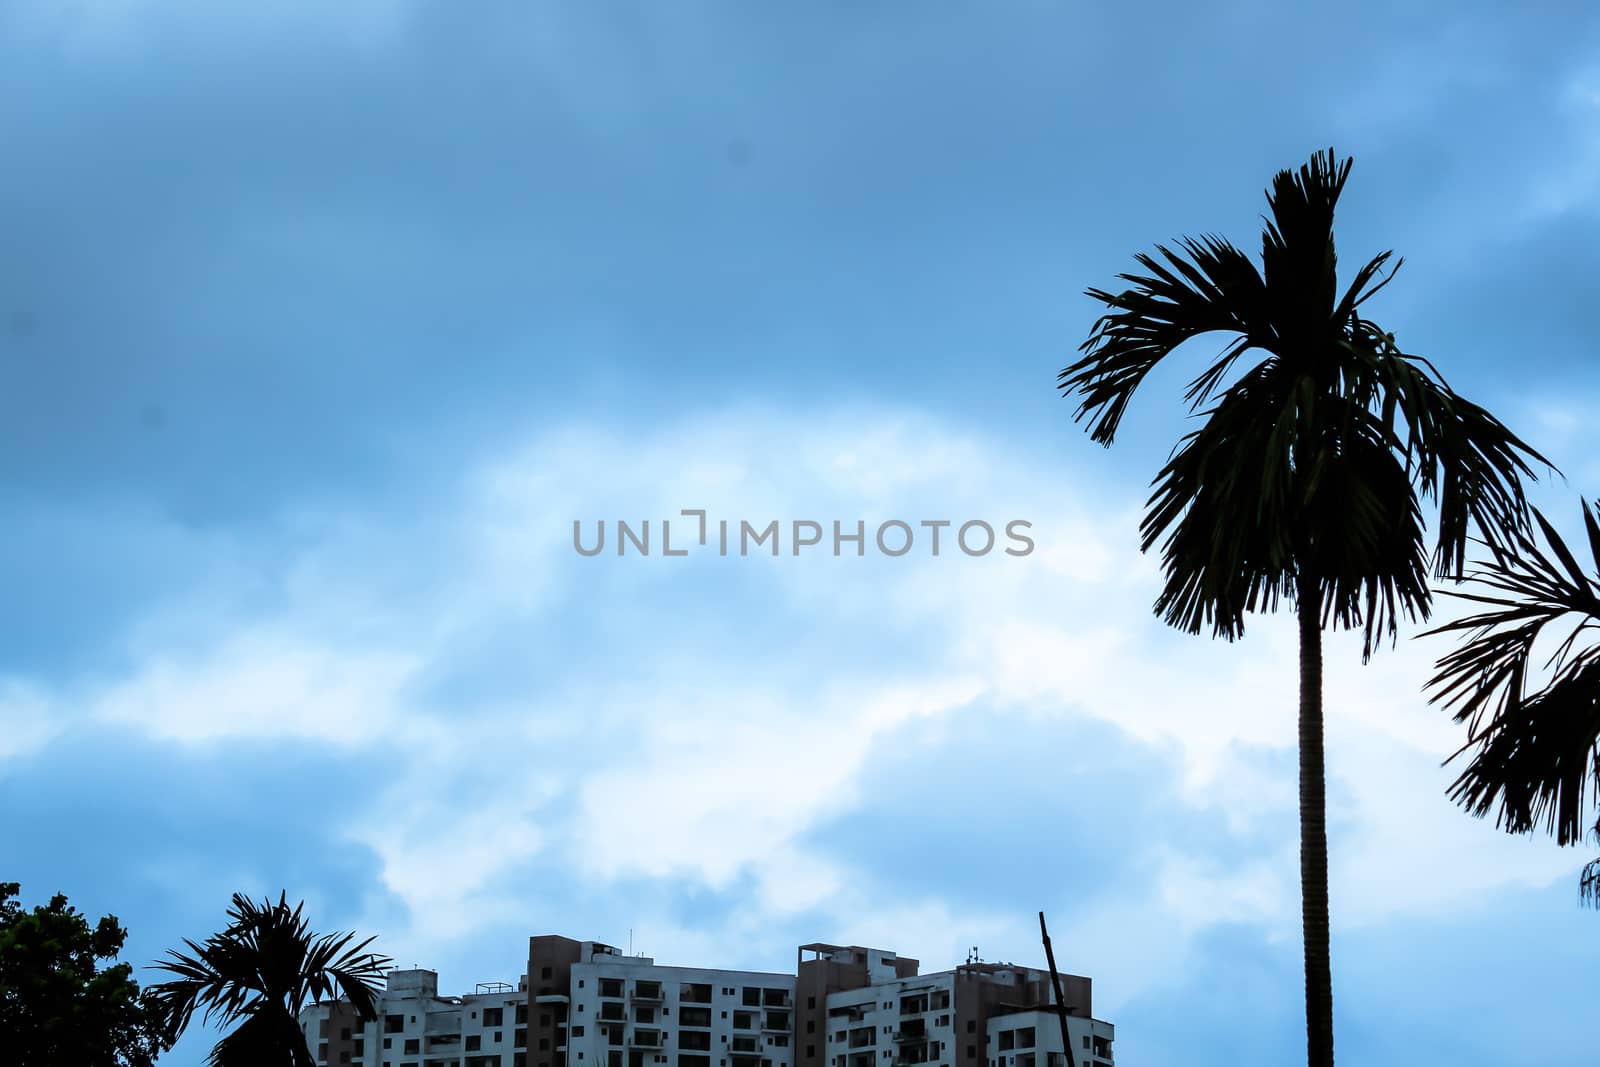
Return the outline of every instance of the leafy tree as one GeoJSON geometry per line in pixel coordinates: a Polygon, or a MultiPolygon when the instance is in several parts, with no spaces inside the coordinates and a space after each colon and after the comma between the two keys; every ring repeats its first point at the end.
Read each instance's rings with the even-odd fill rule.
{"type": "MultiPolygon", "coordinates": [[[[1542,829],[1563,846],[1578,843],[1585,834],[1586,806],[1600,807],[1600,508],[1584,503],[1582,509],[1594,572],[1586,575],[1577,558],[1543,514],[1533,511],[1548,549],[1527,533],[1518,536],[1510,547],[1496,547],[1474,578],[1479,592],[1451,594],[1489,609],[1431,630],[1430,634],[1466,634],[1465,643],[1439,661],[1430,683],[1434,702],[1454,708],[1456,722],[1468,724],[1468,743],[1450,759],[1475,749],[1471,760],[1452,786],[1451,797],[1476,817],[1497,810],[1496,825],[1514,834],[1542,829]],[[1541,664],[1535,658],[1536,643],[1551,653],[1541,664]]],[[[1600,907],[1600,858],[1587,864],[1580,877],[1580,900],[1600,907]]],[[[1599,816],[1587,830],[1600,841],[1599,816]]]]}
{"type": "Polygon", "coordinates": [[[1383,635],[1394,638],[1400,617],[1428,617],[1430,566],[1438,576],[1460,574],[1470,529],[1495,544],[1528,523],[1522,478],[1534,478],[1528,460],[1544,461],[1489,413],[1453,392],[1427,359],[1405,352],[1361,308],[1394,277],[1380,277],[1392,253],[1382,253],[1359,268],[1341,295],[1331,223],[1352,164],[1329,149],[1298,170],[1279,172],[1267,193],[1260,271],[1246,255],[1218,235],[1186,239],[1135,258],[1145,272],[1118,276],[1132,287],[1118,293],[1088,289],[1107,309],[1057,382],[1064,395],[1082,397],[1074,418],[1088,421],[1092,439],[1109,447],[1134,392],[1154,368],[1192,338],[1221,333],[1232,339],[1190,384],[1184,397],[1205,422],[1184,436],[1156,478],[1141,527],[1143,551],[1160,544],[1165,579],[1155,610],[1177,629],[1235,639],[1243,633],[1245,614],[1293,604],[1300,620],[1299,793],[1308,1062],[1314,1067],[1333,1064],[1322,695],[1322,631],[1326,626],[1364,631],[1364,659],[1383,635]],[[1431,554],[1420,499],[1438,506],[1431,554]]]}
{"type": "Polygon", "coordinates": [[[372,937],[352,946],[354,933],[314,936],[302,914],[303,902],[290,909],[283,893],[276,905],[269,899],[258,905],[241,894],[233,895],[228,928],[201,944],[185,939],[189,952],[170,951],[156,966],[178,976],[152,988],[173,1035],[185,1031],[197,1009],[204,1008],[204,1019],[239,1025],[213,1048],[208,1062],[217,1067],[313,1067],[314,1061],[296,1018],[308,1004],[343,996],[365,1022],[376,1017],[374,994],[390,959],[365,951],[372,937]]]}
{"type": "Polygon", "coordinates": [[[56,1067],[67,1063],[83,1067],[147,1067],[171,1045],[162,1032],[160,1015],[147,992],[142,994],[127,963],[112,963],[123,949],[126,933],[114,915],[101,918],[94,927],[58,893],[47,905],[25,910],[18,901],[20,883],[0,883],[0,1058],[16,1067],[56,1067]]]}

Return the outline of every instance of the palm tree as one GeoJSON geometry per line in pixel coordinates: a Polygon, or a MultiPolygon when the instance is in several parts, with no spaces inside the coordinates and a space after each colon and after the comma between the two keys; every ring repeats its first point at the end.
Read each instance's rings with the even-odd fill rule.
{"type": "Polygon", "coordinates": [[[208,1061],[214,1067],[315,1067],[297,1017],[306,1004],[343,995],[364,1021],[376,1018],[374,994],[390,959],[365,951],[372,937],[353,946],[354,933],[313,936],[302,914],[303,902],[291,910],[283,893],[275,906],[268,898],[259,905],[237,893],[228,914],[231,921],[227,929],[200,944],[184,939],[191,953],[169,952],[169,958],[154,965],[179,977],[152,987],[174,1041],[187,1027],[197,1009],[204,1006],[204,1019],[241,1024],[213,1048],[208,1061]]]}
{"type": "Polygon", "coordinates": [[[1145,273],[1118,276],[1132,287],[1116,294],[1093,288],[1087,294],[1108,307],[1058,381],[1064,396],[1082,395],[1075,419],[1088,419],[1092,439],[1109,447],[1135,390],[1155,366],[1192,338],[1217,332],[1232,339],[1189,385],[1185,397],[1204,423],[1184,437],[1156,478],[1141,529],[1144,552],[1160,542],[1165,584],[1154,607],[1174,627],[1235,639],[1242,634],[1245,614],[1292,603],[1300,618],[1299,793],[1308,1062],[1314,1067],[1333,1064],[1322,699],[1322,628],[1363,629],[1365,660],[1382,634],[1394,638],[1400,617],[1428,617],[1430,555],[1419,497],[1439,509],[1430,565],[1437,576],[1459,574],[1471,528],[1496,545],[1529,521],[1521,478],[1535,478],[1528,460],[1549,464],[1486,411],[1455,394],[1427,359],[1401,351],[1392,336],[1361,314],[1364,303],[1393,279],[1387,251],[1363,265],[1340,295],[1331,221],[1352,164],[1329,149],[1298,170],[1279,172],[1268,191],[1260,269],[1221,236],[1190,237],[1136,258],[1145,273]],[[1262,359],[1240,371],[1242,356],[1253,349],[1262,359]]]}
{"type": "MultiPolygon", "coordinates": [[[[1466,643],[1438,661],[1436,674],[1429,682],[1434,702],[1454,707],[1456,722],[1468,725],[1468,742],[1451,760],[1476,747],[1476,753],[1452,786],[1451,797],[1478,818],[1499,807],[1495,824],[1511,833],[1526,833],[1542,827],[1562,846],[1578,843],[1584,835],[1586,792],[1600,806],[1600,627],[1600,505],[1582,507],[1594,573],[1586,576],[1576,557],[1545,517],[1534,509],[1548,553],[1529,534],[1519,535],[1510,549],[1496,548],[1474,578],[1484,593],[1452,594],[1490,609],[1436,628],[1429,633],[1466,633],[1466,643]],[[1533,663],[1536,643],[1556,642],[1542,665],[1533,663]],[[1529,691],[1540,671],[1543,683],[1529,691]]],[[[1580,900],[1600,907],[1600,858],[1586,865],[1580,877],[1580,900]]],[[[1588,831],[1600,840],[1599,817],[1588,831]]]]}

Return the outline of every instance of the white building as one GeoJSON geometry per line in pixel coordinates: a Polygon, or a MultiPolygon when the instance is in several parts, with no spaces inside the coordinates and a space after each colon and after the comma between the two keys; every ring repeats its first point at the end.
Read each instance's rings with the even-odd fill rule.
{"type": "Polygon", "coordinates": [[[786,974],[656,965],[651,958],[624,955],[602,949],[571,966],[566,1067],[656,1067],[666,1063],[681,1067],[792,1067],[791,1038],[796,977],[786,974]]]}
{"type": "Polygon", "coordinates": [[[472,995],[439,997],[436,972],[424,969],[388,971],[386,988],[378,999],[378,1017],[362,1026],[348,1002],[326,1003],[308,1008],[299,1021],[318,1064],[402,1067],[522,1067],[528,1003],[526,991],[501,983],[484,983],[472,995]]]}
{"type": "MultiPolygon", "coordinates": [[[[326,1067],[1066,1067],[1049,975],[1036,969],[970,962],[951,970],[920,976],[916,960],[857,946],[806,945],[817,958],[797,961],[796,974],[658,965],[651,957],[629,956],[601,943],[543,934],[530,939],[527,973],[516,986],[485,982],[471,995],[440,997],[435,971],[420,969],[390,971],[377,1003],[377,1018],[362,1025],[347,1001],[309,1007],[299,1019],[317,1063],[326,1067]]],[[[1061,974],[1075,1067],[1112,1067],[1112,1026],[1092,1018],[1090,978],[1061,974]]]]}
{"type": "MultiPolygon", "coordinates": [[[[988,1022],[989,1067],[1065,1067],[1059,1017],[1053,1010],[1032,1010],[992,1016],[988,1022]]],[[[1112,1063],[1113,1024],[1099,1020],[1068,1016],[1068,1037],[1072,1043],[1076,1067],[1105,1067],[1112,1063]]]]}

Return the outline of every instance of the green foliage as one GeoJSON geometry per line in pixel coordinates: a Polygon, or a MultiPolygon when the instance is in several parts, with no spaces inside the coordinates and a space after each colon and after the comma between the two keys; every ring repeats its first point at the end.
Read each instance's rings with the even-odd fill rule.
{"type": "Polygon", "coordinates": [[[1156,609],[1174,627],[1234,639],[1247,612],[1276,610],[1280,598],[1294,599],[1297,577],[1305,572],[1321,587],[1326,622],[1364,630],[1369,655],[1379,634],[1395,637],[1399,617],[1428,617],[1428,573],[1459,574],[1471,529],[1496,545],[1528,522],[1521,478],[1533,476],[1528,460],[1549,464],[1485,410],[1455,394],[1425,358],[1401,351],[1390,334],[1362,314],[1362,306],[1394,277],[1381,275],[1392,254],[1384,251],[1361,267],[1341,296],[1337,282],[1332,213],[1352,167],[1329,151],[1273,180],[1262,241],[1261,270],[1222,237],[1187,238],[1135,258],[1146,273],[1119,275],[1133,287],[1122,292],[1087,291],[1108,308],[1081,347],[1082,357],[1059,374],[1059,389],[1082,397],[1074,417],[1089,420],[1092,439],[1110,446],[1134,392],[1156,365],[1192,338],[1215,333],[1232,335],[1222,350],[1189,384],[1185,399],[1206,422],[1185,437],[1156,478],[1141,531],[1144,551],[1160,543],[1166,581],[1156,609]],[[1437,530],[1430,553],[1419,498],[1438,506],[1437,530]],[[1259,362],[1239,368],[1247,352],[1260,352],[1259,362]]]}
{"type": "Polygon", "coordinates": [[[58,893],[47,905],[24,910],[18,900],[20,883],[0,883],[0,1057],[13,1067],[148,1067],[170,1045],[160,1026],[161,1015],[148,993],[141,993],[129,964],[113,962],[121,951],[127,934],[114,916],[103,917],[94,927],[58,893]]]}
{"type": "MultiPolygon", "coordinates": [[[[1490,557],[1473,576],[1478,592],[1448,594],[1488,609],[1432,630],[1430,634],[1465,634],[1465,643],[1438,661],[1436,675],[1428,682],[1435,701],[1453,709],[1456,722],[1467,724],[1469,742],[1450,759],[1474,753],[1452,788],[1451,797],[1478,818],[1496,812],[1496,825],[1513,834],[1542,829],[1564,846],[1577,843],[1587,832],[1600,841],[1600,819],[1585,827],[1600,796],[1600,508],[1582,505],[1593,572],[1585,573],[1576,555],[1541,513],[1534,511],[1547,549],[1531,534],[1519,535],[1509,547],[1491,547],[1490,557]],[[1535,644],[1556,641],[1543,663],[1536,660],[1535,644]],[[1534,678],[1543,669],[1542,685],[1534,678]]],[[[1587,865],[1580,878],[1580,897],[1600,907],[1600,859],[1587,865]]]]}
{"type": "Polygon", "coordinates": [[[178,976],[152,989],[171,1032],[181,1033],[200,1009],[205,1020],[239,1025],[213,1048],[208,1061],[215,1067],[309,1067],[314,1063],[296,1018],[307,1004],[338,997],[348,1000],[363,1020],[375,1018],[375,993],[390,959],[366,951],[372,937],[353,945],[354,933],[314,936],[302,914],[303,903],[290,909],[284,893],[277,904],[265,900],[259,905],[240,894],[233,895],[228,928],[200,944],[184,939],[189,952],[172,951],[156,966],[178,976]]]}

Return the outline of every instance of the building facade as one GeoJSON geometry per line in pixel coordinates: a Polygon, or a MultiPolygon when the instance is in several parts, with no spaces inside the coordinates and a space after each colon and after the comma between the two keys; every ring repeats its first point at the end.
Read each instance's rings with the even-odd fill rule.
{"type": "MultiPolygon", "coordinates": [[[[299,1019],[316,1061],[324,1067],[1068,1067],[1049,976],[1038,969],[971,961],[950,970],[920,975],[918,961],[879,949],[821,944],[801,946],[794,974],[658,965],[652,958],[627,955],[600,943],[544,934],[530,939],[527,971],[516,988],[500,983],[480,984],[471,995],[440,997],[435,972],[421,969],[391,971],[378,1001],[378,1017],[362,1025],[346,1001],[311,1006],[299,1019]]],[[[1092,1018],[1092,981],[1082,976],[1060,975],[1074,1067],[1112,1067],[1113,1026],[1092,1018]]]]}

